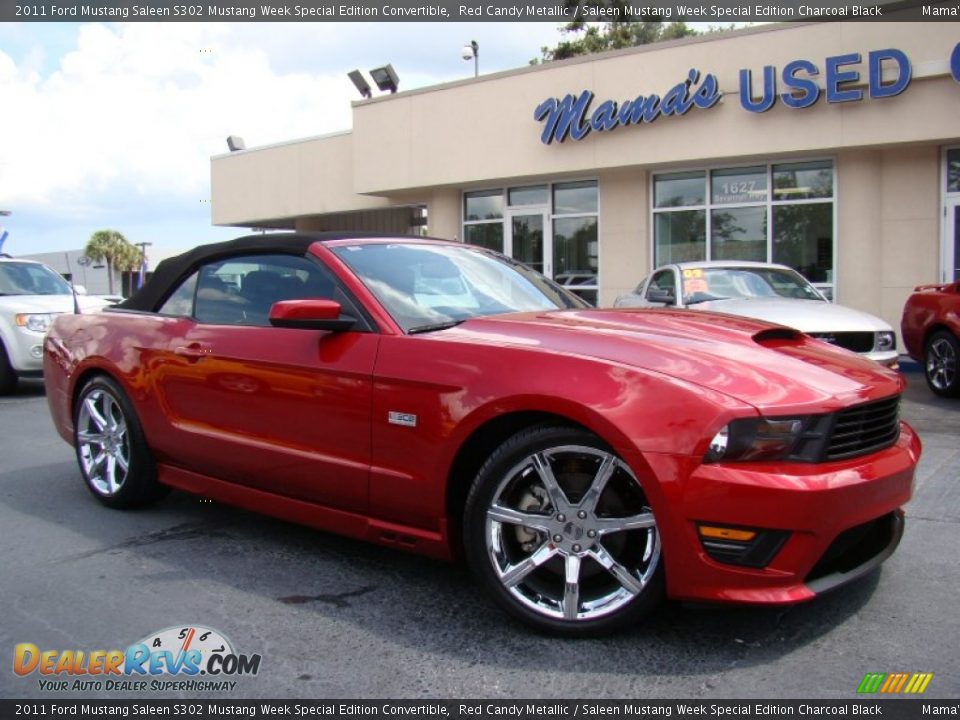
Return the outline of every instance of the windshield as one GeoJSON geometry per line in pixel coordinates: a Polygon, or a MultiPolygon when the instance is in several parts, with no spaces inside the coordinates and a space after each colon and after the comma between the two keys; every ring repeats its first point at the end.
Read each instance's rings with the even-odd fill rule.
{"type": "Polygon", "coordinates": [[[333,247],[333,252],[354,271],[405,332],[410,333],[441,329],[474,317],[514,312],[590,307],[585,302],[529,268],[494,252],[468,246],[431,245],[424,243],[371,243],[333,247]]]}
{"type": "Polygon", "coordinates": [[[818,291],[798,273],[788,269],[763,267],[756,268],[746,267],[726,267],[722,268],[687,268],[682,270],[683,280],[683,303],[687,305],[721,299],[784,298],[814,300],[824,300],[818,291]]]}
{"type": "Polygon", "coordinates": [[[0,262],[0,295],[56,295],[71,294],[71,289],[69,285],[61,276],[42,264],[19,262],[0,262]]]}

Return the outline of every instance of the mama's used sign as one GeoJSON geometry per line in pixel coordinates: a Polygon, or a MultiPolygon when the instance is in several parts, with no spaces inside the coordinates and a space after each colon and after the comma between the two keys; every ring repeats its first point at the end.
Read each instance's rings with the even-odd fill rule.
{"type": "MultiPolygon", "coordinates": [[[[743,110],[754,113],[766,112],[779,100],[788,108],[799,109],[813,106],[824,93],[828,103],[856,102],[863,99],[865,92],[872,99],[892,97],[903,93],[912,79],[911,63],[901,50],[890,48],[869,52],[867,59],[867,87],[862,89],[861,72],[853,67],[863,62],[860,52],[827,57],[823,64],[823,91],[815,78],[821,77],[821,68],[810,60],[798,59],[784,65],[779,74],[773,65],[764,66],[761,74],[760,95],[755,95],[753,72],[748,68],[739,70],[739,102],[743,110]]],[[[716,105],[722,96],[716,75],[710,73],[703,75],[696,69],[691,69],[684,80],[670,88],[663,96],[652,94],[622,101],[606,100],[594,105],[594,92],[585,89],[577,95],[569,94],[562,98],[547,98],[535,108],[534,119],[542,123],[541,142],[547,144],[581,140],[592,132],[609,132],[621,127],[653,122],[662,116],[681,116],[692,110],[706,110],[716,105]]],[[[960,83],[960,43],[953,51],[950,61],[952,75],[960,83]]]]}

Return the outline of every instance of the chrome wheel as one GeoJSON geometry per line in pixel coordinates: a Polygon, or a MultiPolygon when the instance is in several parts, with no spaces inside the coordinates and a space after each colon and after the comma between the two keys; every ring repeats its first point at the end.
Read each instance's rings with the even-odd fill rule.
{"type": "Polygon", "coordinates": [[[955,346],[947,336],[941,334],[935,337],[928,346],[926,361],[926,369],[927,377],[931,385],[935,390],[945,393],[952,391],[955,385],[957,372],[957,355],[955,346]]]}
{"type": "Polygon", "coordinates": [[[83,395],[78,409],[76,434],[78,455],[84,474],[93,488],[100,494],[107,497],[115,496],[122,488],[127,478],[130,464],[130,446],[127,422],[118,400],[108,391],[101,387],[94,387],[83,395]]]}
{"type": "Polygon", "coordinates": [[[569,444],[530,453],[503,474],[487,507],[484,527],[485,549],[496,576],[505,591],[516,601],[539,616],[562,621],[587,622],[612,615],[639,598],[657,572],[660,558],[660,541],[655,519],[637,480],[628,466],[611,452],[585,445],[569,444]]]}

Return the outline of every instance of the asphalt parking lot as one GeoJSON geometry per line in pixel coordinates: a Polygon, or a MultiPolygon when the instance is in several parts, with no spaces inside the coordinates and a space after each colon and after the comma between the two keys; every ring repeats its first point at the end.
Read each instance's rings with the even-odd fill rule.
{"type": "Polygon", "coordinates": [[[153,632],[176,625],[201,625],[221,630],[240,652],[262,655],[260,674],[239,680],[230,697],[313,698],[584,697],[633,698],[852,698],[865,672],[934,672],[926,697],[960,697],[960,610],[960,404],[931,396],[920,375],[912,374],[903,413],[919,432],[925,448],[903,544],[878,574],[805,605],[776,609],[666,606],[633,631],[602,640],[572,641],[539,636],[510,621],[481,596],[464,569],[326,534],[175,493],[159,505],[136,512],[114,512],[99,505],[82,485],[72,451],[53,431],[41,385],[23,384],[15,396],[0,398],[0,605],[3,617],[0,632],[0,698],[177,697],[185,694],[105,692],[58,693],[40,690],[36,674],[22,679],[10,670],[14,644],[29,641],[44,649],[122,649],[153,632]]]}

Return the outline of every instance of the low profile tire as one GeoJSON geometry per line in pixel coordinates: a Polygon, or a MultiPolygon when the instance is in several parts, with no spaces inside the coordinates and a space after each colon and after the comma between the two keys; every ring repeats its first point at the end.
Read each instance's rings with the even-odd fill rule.
{"type": "Polygon", "coordinates": [[[0,341],[0,395],[10,394],[14,391],[17,385],[18,378],[10,362],[4,345],[0,341]]]}
{"type": "Polygon", "coordinates": [[[632,471],[608,446],[587,431],[562,426],[544,425],[522,431],[498,448],[481,468],[467,498],[464,521],[465,554],[473,572],[495,601],[510,614],[542,631],[571,636],[599,636],[635,623],[654,608],[665,593],[659,534],[648,500],[632,471]]]}
{"type": "Polygon", "coordinates": [[[925,376],[929,387],[935,394],[945,397],[955,397],[960,396],[960,345],[954,335],[947,331],[942,330],[933,334],[927,341],[924,352],[924,360],[925,376]]]}
{"type": "Polygon", "coordinates": [[[130,508],[145,505],[158,499],[167,493],[168,489],[157,482],[156,465],[146,444],[140,424],[131,403],[122,389],[115,381],[105,376],[97,376],[85,384],[78,396],[74,412],[74,443],[81,473],[89,490],[103,504],[112,508],[130,508]]]}

